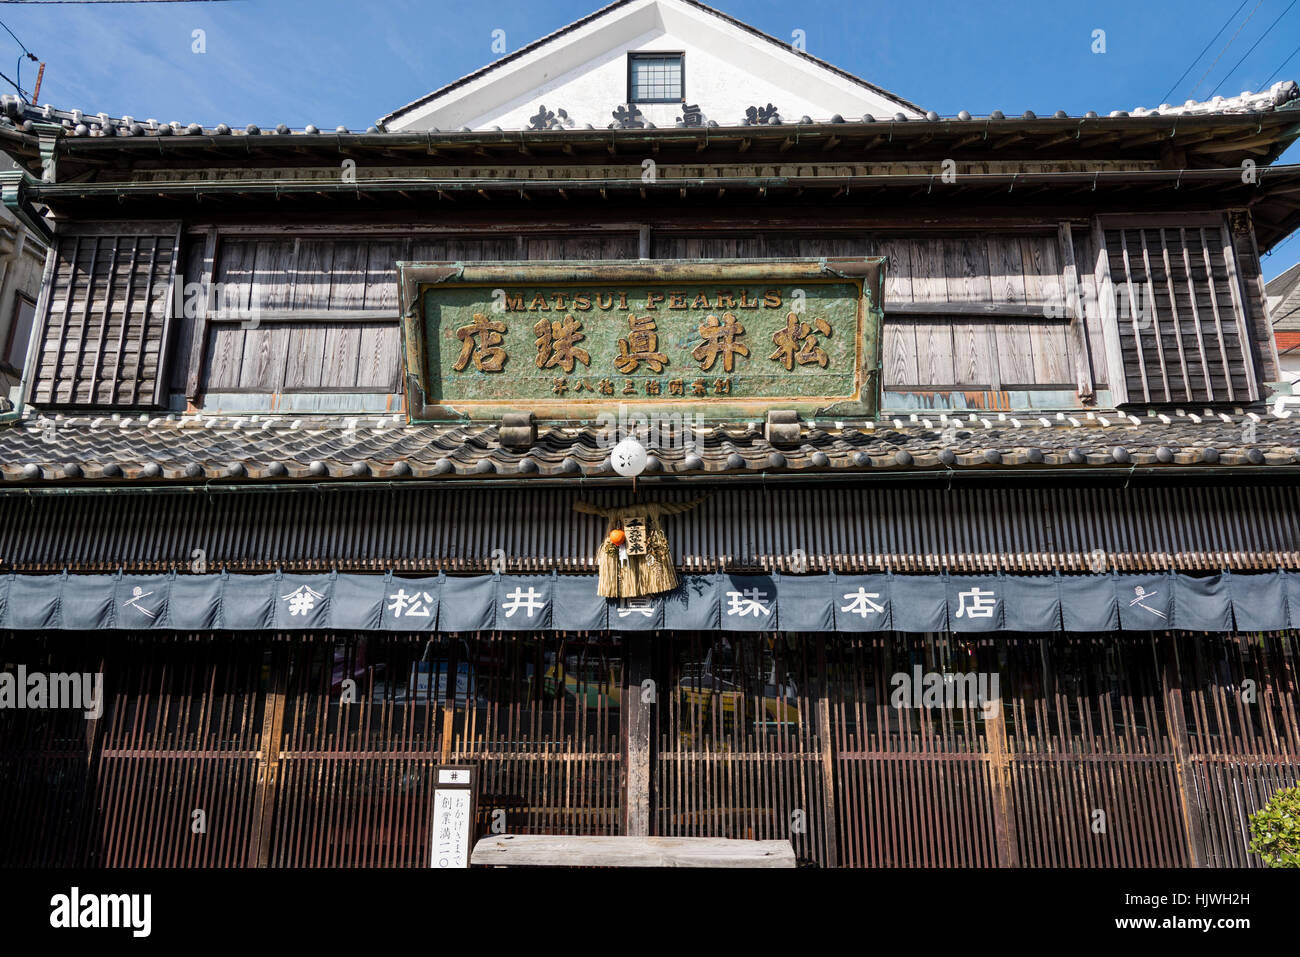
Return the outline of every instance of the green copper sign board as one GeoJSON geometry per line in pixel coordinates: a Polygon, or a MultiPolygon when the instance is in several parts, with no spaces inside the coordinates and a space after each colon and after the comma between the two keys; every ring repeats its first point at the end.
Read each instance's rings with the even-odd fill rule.
{"type": "Polygon", "coordinates": [[[881,259],[686,261],[555,263],[401,264],[408,400],[413,421],[498,417],[505,411],[533,411],[539,418],[586,421],[613,405],[702,413],[718,419],[752,417],[773,408],[850,417],[875,414],[879,381],[881,259]]]}

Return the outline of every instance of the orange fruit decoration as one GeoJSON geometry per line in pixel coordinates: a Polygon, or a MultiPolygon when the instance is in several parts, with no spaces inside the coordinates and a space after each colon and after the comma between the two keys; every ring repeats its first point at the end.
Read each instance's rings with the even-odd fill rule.
{"type": "Polygon", "coordinates": [[[618,546],[623,545],[626,539],[625,532],[621,529],[613,529],[609,534],[609,540],[613,545],[618,546]]]}

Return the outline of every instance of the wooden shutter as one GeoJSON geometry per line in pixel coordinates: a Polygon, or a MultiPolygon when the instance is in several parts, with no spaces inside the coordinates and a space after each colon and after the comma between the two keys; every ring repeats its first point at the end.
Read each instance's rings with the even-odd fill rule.
{"type": "Polygon", "coordinates": [[[42,318],[38,358],[29,393],[31,404],[63,407],[112,408],[160,406],[166,404],[166,353],[171,324],[174,273],[179,242],[179,223],[151,223],[111,230],[58,236],[55,241],[55,260],[42,318]]]}
{"type": "Polygon", "coordinates": [[[1233,246],[1223,217],[1175,222],[1161,218],[1156,225],[1102,219],[1099,228],[1098,280],[1104,290],[1110,288],[1110,301],[1102,303],[1108,315],[1109,352],[1119,374],[1111,374],[1116,403],[1241,403],[1257,400],[1259,391],[1233,246]]]}

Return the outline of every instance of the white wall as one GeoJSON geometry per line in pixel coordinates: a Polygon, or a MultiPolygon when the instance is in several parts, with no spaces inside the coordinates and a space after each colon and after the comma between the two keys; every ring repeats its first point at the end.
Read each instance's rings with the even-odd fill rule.
{"type": "MultiPolygon", "coordinates": [[[[742,125],[747,107],[775,104],[784,123],[795,123],[804,115],[823,122],[838,114],[854,120],[867,113],[883,119],[901,111],[911,116],[920,115],[867,87],[706,12],[669,0],[647,0],[604,16],[437,98],[388,123],[388,129],[526,129],[541,103],[554,112],[565,108],[575,128],[605,129],[613,120],[612,111],[627,100],[627,52],[685,52],[685,102],[700,106],[706,123],[711,119],[724,126],[742,125]]],[[[679,104],[640,104],[639,108],[657,127],[672,127],[682,112],[679,104]]]]}
{"type": "Polygon", "coordinates": [[[1289,353],[1280,355],[1279,362],[1281,377],[1281,381],[1288,381],[1292,383],[1293,393],[1300,393],[1300,349],[1289,353]]]}

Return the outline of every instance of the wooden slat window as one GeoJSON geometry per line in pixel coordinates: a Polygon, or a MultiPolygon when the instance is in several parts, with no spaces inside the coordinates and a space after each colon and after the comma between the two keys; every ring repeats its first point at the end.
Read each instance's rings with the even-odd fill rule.
{"type": "Polygon", "coordinates": [[[172,284],[179,241],[179,224],[154,224],[153,229],[122,234],[105,232],[60,236],[56,241],[55,261],[43,304],[37,364],[28,396],[33,405],[68,407],[156,407],[166,402],[166,362],[171,323],[172,284]]]}
{"type": "Polygon", "coordinates": [[[213,284],[213,301],[207,324],[205,392],[270,394],[277,393],[394,393],[399,391],[400,347],[395,263],[406,254],[401,240],[273,239],[222,239],[213,284]]]}
{"type": "Polygon", "coordinates": [[[1259,392],[1232,242],[1222,221],[1201,220],[1182,224],[1162,222],[1154,226],[1102,223],[1105,248],[1098,265],[1109,274],[1113,303],[1106,303],[1113,323],[1112,333],[1122,369],[1112,375],[1119,380],[1118,403],[1241,403],[1257,400],[1259,392]]]}
{"type": "MultiPolygon", "coordinates": [[[[612,259],[637,259],[636,234],[597,234],[579,236],[407,237],[221,237],[217,247],[212,306],[206,318],[202,392],[222,394],[395,394],[401,392],[401,347],[396,262],[612,259]]],[[[352,399],[331,400],[338,409],[352,399]]]]}

